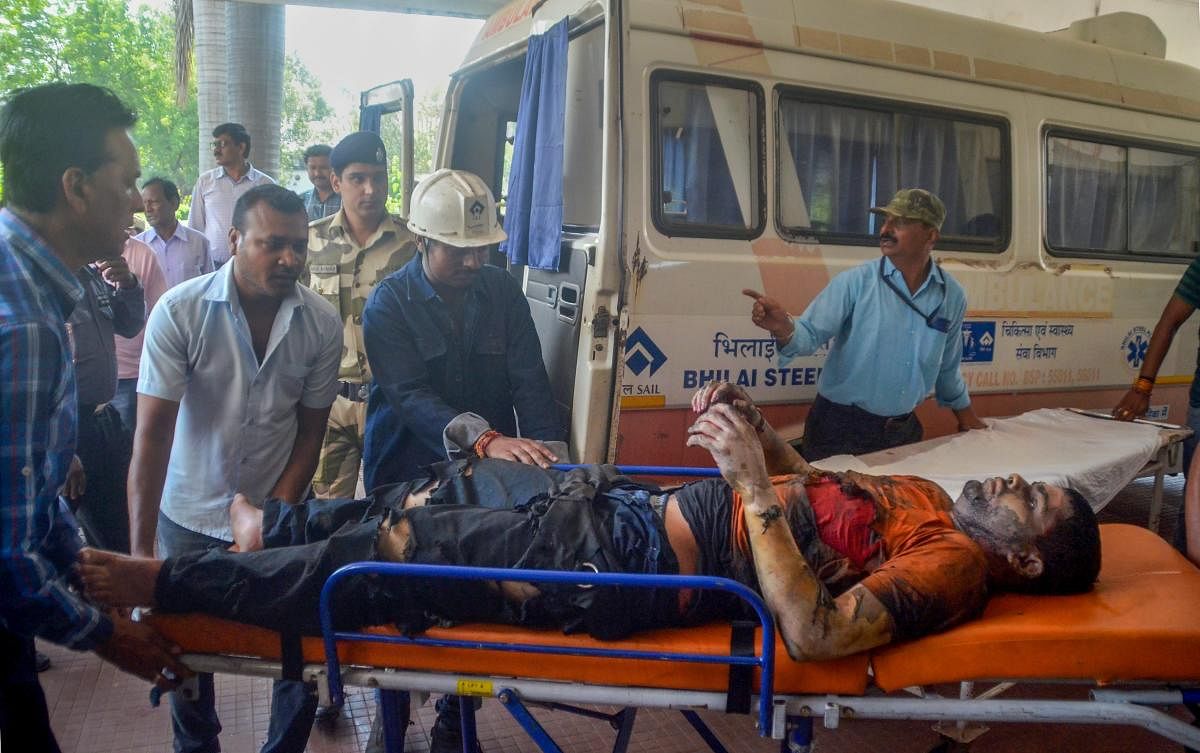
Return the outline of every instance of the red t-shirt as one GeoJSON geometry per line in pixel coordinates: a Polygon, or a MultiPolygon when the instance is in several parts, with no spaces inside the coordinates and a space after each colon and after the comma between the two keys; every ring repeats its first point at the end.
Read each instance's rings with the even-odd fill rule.
{"type": "MultiPolygon", "coordinates": [[[[940,631],[979,614],[987,600],[987,564],[982,551],[970,538],[955,528],[950,516],[951,500],[941,488],[926,479],[910,476],[870,476],[853,472],[838,474],[819,472],[805,476],[789,475],[772,479],[796,540],[809,565],[835,596],[859,582],[880,600],[894,621],[896,639],[906,639],[940,631]]],[[[742,526],[739,503],[731,504],[732,548],[748,548],[742,526]]]]}

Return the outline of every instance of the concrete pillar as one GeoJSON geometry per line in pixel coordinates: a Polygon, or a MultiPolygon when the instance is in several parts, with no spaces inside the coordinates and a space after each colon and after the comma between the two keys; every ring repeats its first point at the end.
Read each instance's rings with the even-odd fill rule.
{"type": "Polygon", "coordinates": [[[252,135],[251,160],[256,168],[278,178],[283,83],[285,6],[237,2],[233,0],[192,0],[193,4],[199,128],[199,170],[204,171],[215,166],[210,146],[212,129],[220,123],[230,121],[242,123],[252,135]]]}
{"type": "Polygon", "coordinates": [[[225,3],[227,7],[228,45],[226,52],[229,100],[228,116],[230,120],[242,123],[252,137],[251,159],[255,166],[275,178],[279,178],[280,135],[283,93],[285,6],[230,1],[225,3]]]}
{"type": "Polygon", "coordinates": [[[197,79],[197,98],[199,133],[199,170],[203,172],[215,166],[210,146],[212,129],[217,125],[228,120],[228,98],[226,53],[227,43],[226,14],[226,0],[193,0],[194,48],[194,68],[197,79]]]}

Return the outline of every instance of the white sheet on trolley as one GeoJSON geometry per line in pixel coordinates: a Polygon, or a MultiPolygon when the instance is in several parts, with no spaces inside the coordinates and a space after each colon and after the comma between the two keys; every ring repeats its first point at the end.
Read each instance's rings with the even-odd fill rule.
{"type": "Polygon", "coordinates": [[[1102,419],[1066,409],[1038,409],[1011,418],[985,419],[989,429],[971,431],[860,456],[838,455],[816,462],[816,466],[829,470],[855,470],[876,475],[907,474],[927,478],[939,484],[953,498],[957,498],[967,480],[1018,473],[1030,482],[1042,481],[1071,486],[1084,494],[1098,511],[1140,472],[1162,447],[1189,434],[1185,428],[1139,422],[1131,423],[1102,419]]]}

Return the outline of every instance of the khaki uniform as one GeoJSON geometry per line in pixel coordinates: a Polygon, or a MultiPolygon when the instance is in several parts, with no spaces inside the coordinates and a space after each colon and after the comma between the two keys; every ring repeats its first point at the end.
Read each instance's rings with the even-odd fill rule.
{"type": "MultiPolygon", "coordinates": [[[[338,311],[344,323],[344,342],[339,379],[352,385],[370,385],[370,373],[363,340],[362,311],[375,284],[406,264],[416,252],[415,238],[402,218],[388,214],[364,247],[359,247],[351,236],[343,210],[310,224],[309,251],[306,268],[307,285],[328,300],[338,311]]],[[[366,401],[354,401],[338,395],[331,409],[329,423],[313,483],[314,492],[318,498],[355,497],[362,455],[366,408],[366,401]]]]}

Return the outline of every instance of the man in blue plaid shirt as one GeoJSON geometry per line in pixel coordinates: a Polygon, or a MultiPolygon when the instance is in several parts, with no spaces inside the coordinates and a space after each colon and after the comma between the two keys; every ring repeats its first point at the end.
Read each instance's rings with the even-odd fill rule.
{"type": "Polygon", "coordinates": [[[78,650],[92,650],[122,669],[168,688],[173,685],[162,673],[186,674],[175,649],[149,628],[114,612],[105,613],[81,598],[67,583],[79,537],[58,499],[75,448],[77,419],[76,386],[66,319],[85,293],[72,272],[87,263],[120,256],[137,196],[138,157],[127,132],[137,117],[109,90],[86,84],[52,84],[13,93],[0,111],[0,162],[3,166],[5,209],[0,210],[0,393],[0,579],[0,738],[17,750],[58,751],[34,665],[35,635],[78,650]]]}

